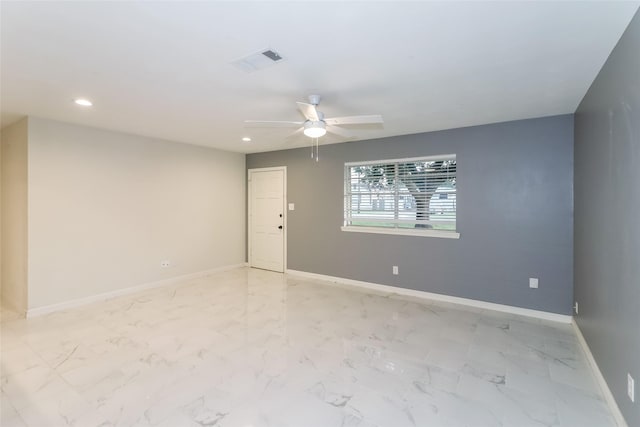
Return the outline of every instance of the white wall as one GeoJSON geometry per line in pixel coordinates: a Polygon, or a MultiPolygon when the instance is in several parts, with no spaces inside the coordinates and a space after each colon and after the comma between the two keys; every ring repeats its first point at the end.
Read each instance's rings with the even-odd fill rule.
{"type": "Polygon", "coordinates": [[[213,149],[106,131],[35,118],[29,118],[29,309],[36,308],[122,289],[163,279],[245,262],[245,155],[213,149]],[[171,260],[171,268],[160,267],[161,260],[171,260]]]}
{"type": "Polygon", "coordinates": [[[10,307],[24,314],[27,307],[27,164],[27,149],[28,123],[26,118],[2,129],[1,142],[1,219],[1,274],[1,292],[3,305],[10,307]]]}

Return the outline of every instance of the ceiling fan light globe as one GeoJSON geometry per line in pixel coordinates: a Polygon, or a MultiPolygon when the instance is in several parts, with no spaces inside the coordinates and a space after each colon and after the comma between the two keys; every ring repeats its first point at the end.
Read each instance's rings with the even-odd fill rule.
{"type": "Polygon", "coordinates": [[[317,122],[309,122],[305,123],[304,130],[305,135],[311,138],[318,138],[324,136],[326,133],[326,126],[323,122],[319,121],[317,122]]]}
{"type": "Polygon", "coordinates": [[[323,136],[326,134],[326,130],[321,128],[309,128],[304,130],[304,134],[309,137],[314,138],[318,138],[323,136]]]}

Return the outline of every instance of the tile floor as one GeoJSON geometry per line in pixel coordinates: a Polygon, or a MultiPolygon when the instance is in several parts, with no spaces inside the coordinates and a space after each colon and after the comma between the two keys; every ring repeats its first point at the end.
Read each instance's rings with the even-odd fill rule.
{"type": "Polygon", "coordinates": [[[325,427],[337,426],[388,427],[419,426],[547,426],[604,427],[616,425],[597,387],[571,326],[441,303],[430,303],[381,295],[264,271],[242,268],[171,286],[27,320],[6,316],[2,322],[1,349],[1,426],[221,426],[254,427],[268,426],[325,427]]]}

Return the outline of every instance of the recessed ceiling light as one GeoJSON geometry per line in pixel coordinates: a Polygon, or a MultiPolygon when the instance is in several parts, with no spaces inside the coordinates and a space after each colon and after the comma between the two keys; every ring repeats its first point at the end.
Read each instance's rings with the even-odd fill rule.
{"type": "Polygon", "coordinates": [[[80,99],[75,99],[74,101],[77,105],[86,106],[91,106],[93,105],[92,102],[86,99],[78,98],[80,99]]]}
{"type": "Polygon", "coordinates": [[[251,140],[251,138],[249,137],[244,137],[243,136],[242,141],[246,142],[250,142],[251,140]]]}

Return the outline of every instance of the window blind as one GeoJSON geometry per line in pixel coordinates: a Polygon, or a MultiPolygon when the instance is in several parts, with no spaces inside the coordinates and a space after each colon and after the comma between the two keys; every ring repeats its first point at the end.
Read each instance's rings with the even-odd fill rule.
{"type": "Polygon", "coordinates": [[[345,165],[344,194],[344,227],[370,227],[423,230],[427,229],[456,232],[456,155],[443,156],[347,163],[345,165]]]}

